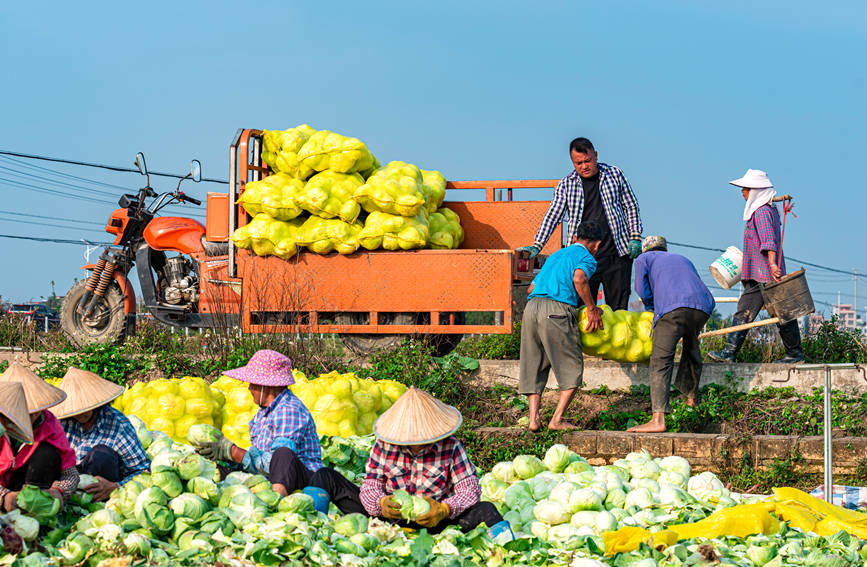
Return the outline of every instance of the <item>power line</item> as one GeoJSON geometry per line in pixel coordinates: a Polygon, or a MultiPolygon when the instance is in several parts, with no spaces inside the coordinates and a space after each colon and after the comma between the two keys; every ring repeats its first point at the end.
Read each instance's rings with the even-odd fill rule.
{"type": "MultiPolygon", "coordinates": [[[[867,274],[833,268],[805,261],[784,254],[785,259],[816,268],[838,273],[845,274],[851,276],[862,277],[867,278],[867,274]]],[[[716,252],[725,252],[724,249],[708,247],[670,241],[667,243],[677,246],[716,252]]]]}
{"type": "Polygon", "coordinates": [[[63,172],[40,166],[31,164],[6,156],[0,155],[3,160],[16,164],[29,169],[33,169],[39,171],[43,171],[55,175],[104,186],[125,191],[130,190],[126,187],[108,183],[88,178],[84,178],[63,172]]]}
{"type": "MultiPolygon", "coordinates": [[[[0,150],[0,155],[4,155],[61,163],[91,167],[104,169],[112,171],[135,173],[140,173],[137,169],[93,163],[39,155],[16,152],[5,150],[0,150]]],[[[147,172],[151,175],[181,179],[186,176],[154,171],[147,172]]],[[[228,181],[219,179],[202,177],[200,181],[222,184],[228,184],[228,181]]]]}
{"type": "Polygon", "coordinates": [[[42,242],[57,243],[84,245],[113,245],[109,242],[102,242],[85,239],[74,240],[68,239],[58,239],[54,238],[38,237],[18,235],[0,234],[0,238],[4,238],[25,240],[42,242]]]}
{"type": "Polygon", "coordinates": [[[30,220],[9,219],[5,218],[0,218],[0,222],[11,222],[34,225],[44,226],[59,229],[68,229],[77,231],[96,232],[103,232],[105,231],[74,226],[53,224],[30,220]]]}
{"type": "Polygon", "coordinates": [[[12,215],[26,217],[45,219],[84,224],[99,226],[103,225],[97,222],[50,216],[31,214],[13,211],[0,210],[0,214],[12,215]]]}
{"type": "Polygon", "coordinates": [[[28,190],[49,194],[72,199],[83,200],[98,203],[112,205],[116,204],[109,201],[92,197],[71,194],[66,192],[34,185],[11,179],[0,177],[0,181],[2,181],[16,185],[28,190]]]}

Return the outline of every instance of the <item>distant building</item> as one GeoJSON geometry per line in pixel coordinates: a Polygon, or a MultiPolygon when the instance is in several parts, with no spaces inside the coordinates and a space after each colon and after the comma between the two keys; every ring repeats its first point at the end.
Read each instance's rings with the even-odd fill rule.
{"type": "Polygon", "coordinates": [[[835,304],[833,307],[833,314],[837,316],[841,327],[851,330],[864,330],[865,326],[864,320],[859,313],[856,312],[851,304],[835,304]]]}

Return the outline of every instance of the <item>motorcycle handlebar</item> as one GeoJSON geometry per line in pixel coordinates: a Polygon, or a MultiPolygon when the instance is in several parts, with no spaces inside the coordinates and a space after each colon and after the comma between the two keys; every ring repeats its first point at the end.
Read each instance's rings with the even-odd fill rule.
{"type": "Polygon", "coordinates": [[[178,196],[179,200],[188,202],[193,204],[199,206],[201,205],[201,201],[197,199],[187,196],[182,193],[178,196]]]}

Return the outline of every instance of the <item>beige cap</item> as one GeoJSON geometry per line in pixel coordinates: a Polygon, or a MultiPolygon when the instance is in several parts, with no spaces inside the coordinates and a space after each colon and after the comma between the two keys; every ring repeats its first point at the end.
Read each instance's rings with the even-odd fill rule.
{"type": "Polygon", "coordinates": [[[410,387],[395,403],[376,420],[373,427],[374,434],[381,440],[396,445],[420,445],[432,443],[448,437],[458,429],[462,422],[462,416],[456,408],[443,403],[424,391],[410,387]]]}
{"type": "Polygon", "coordinates": [[[10,432],[20,440],[28,444],[33,442],[33,433],[24,390],[22,384],[15,382],[0,382],[0,414],[5,417],[2,424],[10,432]]]}
{"type": "Polygon", "coordinates": [[[62,402],[67,397],[65,392],[49,384],[29,369],[17,362],[13,362],[9,367],[0,377],[0,382],[17,382],[22,385],[25,394],[28,412],[32,414],[52,407],[62,402]]]}
{"type": "Polygon", "coordinates": [[[51,411],[59,420],[81,414],[109,403],[124,393],[123,387],[102,378],[97,374],[74,367],[70,367],[59,384],[59,388],[67,394],[66,399],[51,411]]]}

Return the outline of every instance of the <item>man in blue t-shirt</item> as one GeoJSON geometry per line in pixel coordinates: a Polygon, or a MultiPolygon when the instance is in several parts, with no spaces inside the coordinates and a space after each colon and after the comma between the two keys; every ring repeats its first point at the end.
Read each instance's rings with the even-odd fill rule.
{"type": "Polygon", "coordinates": [[[635,262],[635,289],[646,309],[654,311],[652,341],[652,351],[649,364],[652,417],[648,423],[631,428],[630,432],[666,432],[665,414],[669,412],[670,387],[677,344],[682,339],[683,345],[680,363],[675,381],[676,388],[684,395],[686,404],[691,407],[696,406],[702,366],[702,356],[698,337],[715,306],[713,296],[702,281],[693,264],[684,256],[667,251],[667,241],[661,236],[647,236],[642,245],[642,253],[635,262]]]}
{"type": "Polygon", "coordinates": [[[593,332],[602,328],[601,309],[596,306],[588,282],[598,267],[594,255],[598,250],[605,233],[604,228],[597,221],[588,221],[578,225],[575,243],[557,251],[549,257],[529,287],[529,299],[523,315],[521,338],[519,392],[528,396],[530,415],[529,429],[536,433],[542,426],[539,410],[541,397],[547,382],[549,371],[553,369],[560,392],[558,404],[547,428],[554,430],[568,430],[577,428],[563,420],[563,416],[583,378],[583,362],[577,308],[582,305],[587,305],[588,332],[593,332]]]}

